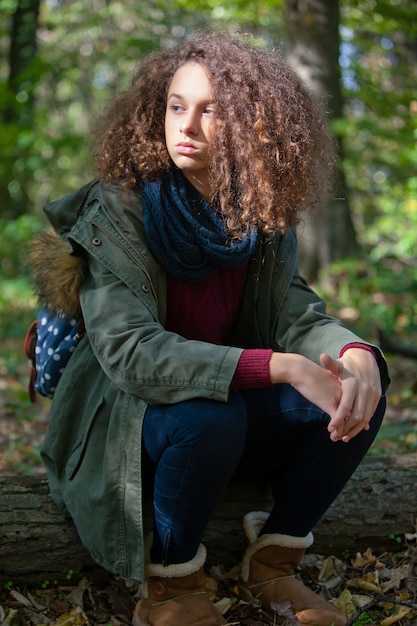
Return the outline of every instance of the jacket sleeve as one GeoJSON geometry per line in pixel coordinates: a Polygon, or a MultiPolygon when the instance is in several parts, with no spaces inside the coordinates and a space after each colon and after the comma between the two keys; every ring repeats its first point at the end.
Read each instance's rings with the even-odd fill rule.
{"type": "MultiPolygon", "coordinates": [[[[96,357],[109,378],[127,393],[139,397],[150,404],[173,403],[197,397],[205,397],[225,402],[228,398],[230,386],[242,349],[188,340],[174,333],[166,331],[155,314],[156,308],[152,289],[145,289],[139,296],[119,277],[96,258],[89,256],[89,270],[80,289],[80,300],[88,337],[96,357]]],[[[149,273],[143,274],[138,269],[136,279],[139,288],[149,282],[149,273]]]]}
{"type": "Polygon", "coordinates": [[[283,351],[301,354],[318,363],[320,354],[325,352],[334,358],[339,358],[342,350],[347,344],[358,343],[366,345],[372,348],[380,370],[382,386],[384,393],[390,381],[386,362],[381,351],[377,346],[370,344],[345,327],[339,320],[327,314],[325,302],[307,285],[305,280],[300,276],[297,270],[293,277],[282,306],[276,327],[276,338],[283,351]]]}

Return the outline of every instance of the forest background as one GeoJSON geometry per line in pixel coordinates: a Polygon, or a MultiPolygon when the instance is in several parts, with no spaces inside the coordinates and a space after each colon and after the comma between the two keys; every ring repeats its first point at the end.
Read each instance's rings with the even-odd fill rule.
{"type": "MultiPolygon", "coordinates": [[[[341,162],[335,199],[303,222],[300,228],[301,267],[319,293],[329,302],[329,310],[369,341],[394,342],[396,350],[413,356],[417,350],[417,266],[415,259],[417,224],[417,0],[236,0],[225,3],[215,0],[140,0],[0,0],[0,425],[0,473],[43,472],[38,449],[47,420],[48,404],[30,405],[27,395],[27,364],[22,348],[25,331],[38,308],[32,292],[25,257],[26,244],[46,223],[42,210],[45,203],[76,189],[93,177],[89,151],[90,124],[117,92],[129,85],[132,73],[148,52],[172,45],[197,29],[206,28],[250,33],[255,43],[277,47],[327,105],[332,131],[340,145],[341,162]]],[[[391,415],[377,445],[377,452],[414,451],[417,447],[416,377],[413,360],[388,353],[394,381],[390,395],[391,415]]]]}

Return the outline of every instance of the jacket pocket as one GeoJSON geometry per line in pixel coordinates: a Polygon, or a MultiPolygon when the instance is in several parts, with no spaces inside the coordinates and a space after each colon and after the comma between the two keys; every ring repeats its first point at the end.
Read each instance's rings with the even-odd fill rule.
{"type": "Polygon", "coordinates": [[[81,466],[86,450],[87,445],[92,428],[100,409],[104,402],[104,398],[103,397],[97,406],[88,423],[84,432],[80,436],[73,447],[65,467],[65,473],[68,480],[72,480],[81,466]]]}

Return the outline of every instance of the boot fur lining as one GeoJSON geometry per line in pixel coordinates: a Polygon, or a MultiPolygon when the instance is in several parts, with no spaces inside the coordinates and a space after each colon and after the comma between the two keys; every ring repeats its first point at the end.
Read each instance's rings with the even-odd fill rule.
{"type": "Polygon", "coordinates": [[[243,581],[247,582],[249,577],[250,562],[253,555],[259,550],[266,547],[274,545],[282,547],[300,549],[306,549],[312,545],[314,538],[310,531],[305,537],[299,537],[276,533],[270,534],[258,535],[270,514],[263,512],[252,512],[245,515],[243,523],[246,535],[250,543],[244,555],[241,570],[241,576],[243,581]]]}
{"type": "Polygon", "coordinates": [[[146,576],[158,576],[164,578],[173,578],[182,577],[193,573],[200,569],[205,563],[207,551],[204,545],[200,544],[197,552],[194,558],[184,563],[166,565],[149,563],[146,566],[146,576]]]}

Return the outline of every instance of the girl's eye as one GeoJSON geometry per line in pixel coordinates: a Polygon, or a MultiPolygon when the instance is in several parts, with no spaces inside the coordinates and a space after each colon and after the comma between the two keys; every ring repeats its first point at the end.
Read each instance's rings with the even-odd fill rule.
{"type": "Polygon", "coordinates": [[[213,108],[208,107],[204,110],[204,114],[212,117],[213,116],[215,115],[215,109],[213,108]]]}
{"type": "Polygon", "coordinates": [[[177,112],[182,112],[184,109],[185,108],[181,105],[177,104],[172,104],[170,108],[174,113],[177,112]]]}

